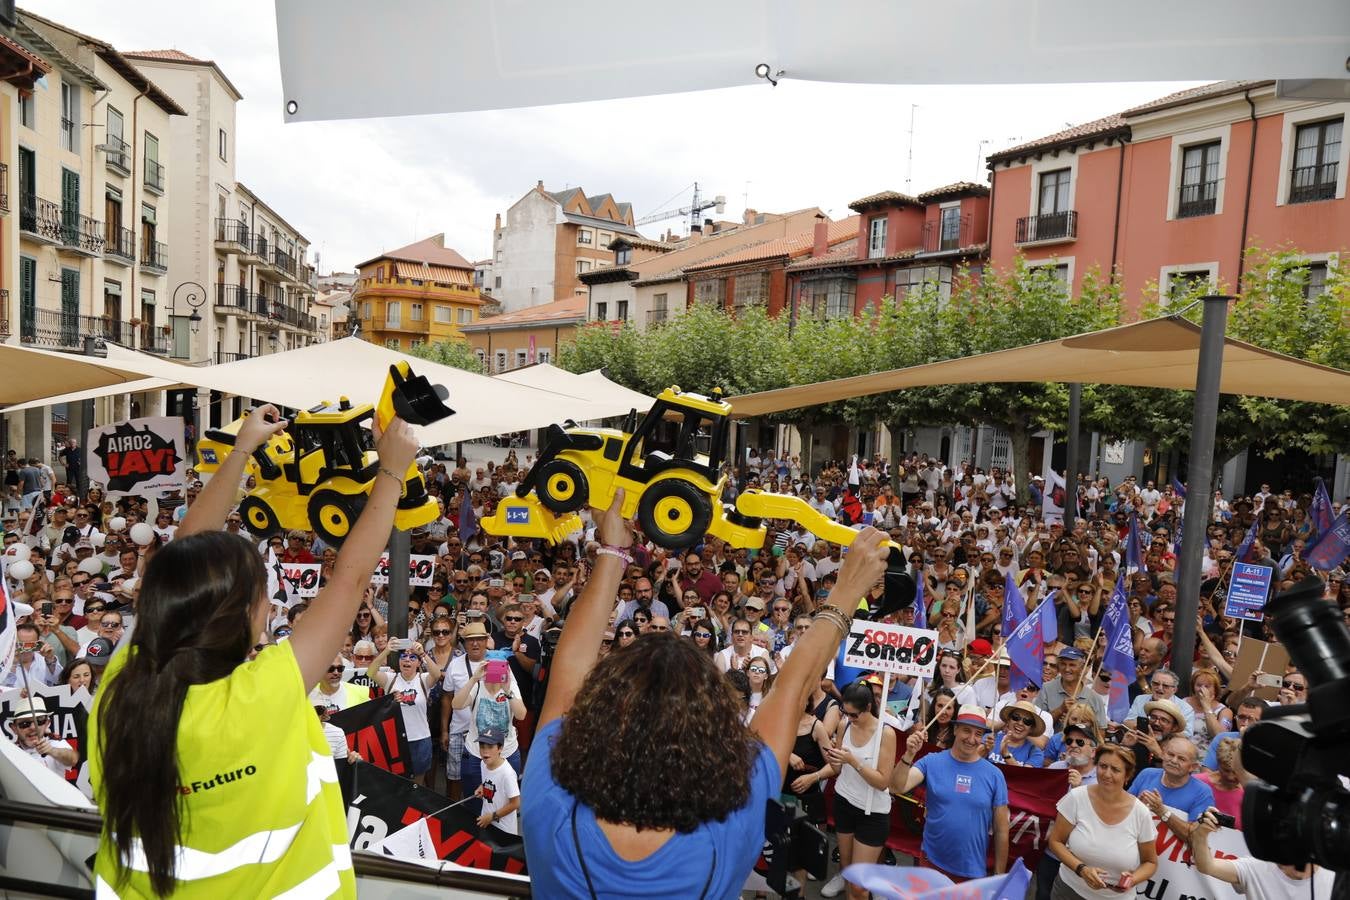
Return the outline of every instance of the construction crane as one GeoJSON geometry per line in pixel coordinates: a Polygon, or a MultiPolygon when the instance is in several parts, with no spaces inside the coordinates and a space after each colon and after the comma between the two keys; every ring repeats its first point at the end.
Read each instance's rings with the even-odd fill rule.
{"type": "Polygon", "coordinates": [[[700,193],[699,185],[696,181],[692,186],[692,201],[690,205],[673,210],[668,210],[647,215],[636,222],[638,226],[667,219],[688,216],[690,230],[700,225],[700,216],[706,210],[715,208],[716,213],[720,215],[725,212],[726,200],[725,195],[718,195],[710,200],[703,199],[700,193]]]}

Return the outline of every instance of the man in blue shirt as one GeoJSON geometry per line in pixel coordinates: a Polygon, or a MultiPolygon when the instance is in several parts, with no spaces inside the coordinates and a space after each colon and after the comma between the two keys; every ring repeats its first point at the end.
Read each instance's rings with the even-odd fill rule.
{"type": "Polygon", "coordinates": [[[1162,746],[1163,768],[1147,768],[1138,773],[1128,791],[1137,797],[1181,839],[1188,839],[1194,824],[1215,801],[1211,787],[1191,776],[1197,767],[1198,747],[1188,738],[1180,734],[1170,737],[1162,746]]]}
{"type": "Polygon", "coordinates": [[[1211,739],[1208,750],[1203,763],[1203,768],[1213,771],[1218,770],[1217,751],[1218,746],[1224,738],[1240,738],[1248,726],[1261,719],[1266,703],[1261,697],[1249,696],[1242,700],[1238,707],[1234,723],[1237,727],[1235,731],[1222,732],[1211,739]]]}
{"type": "Polygon", "coordinates": [[[926,816],[920,865],[940,870],[957,882],[986,876],[991,824],[994,844],[994,873],[1006,872],[1009,835],[1008,791],[1003,772],[985,757],[984,734],[989,730],[984,710],[974,705],[961,706],[955,721],[955,742],[950,750],[926,755],[916,763],[914,758],[926,740],[922,729],[914,729],[892,773],[891,790],[897,794],[906,794],[922,784],[926,785],[926,816]]]}

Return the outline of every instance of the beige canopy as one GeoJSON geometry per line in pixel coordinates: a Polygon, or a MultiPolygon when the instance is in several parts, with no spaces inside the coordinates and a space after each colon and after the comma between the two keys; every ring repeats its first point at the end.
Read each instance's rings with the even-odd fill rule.
{"type": "MultiPolygon", "coordinates": [[[[1167,317],[981,355],[729,398],[737,417],[745,418],[907,388],[946,384],[1017,382],[1097,383],[1194,390],[1200,343],[1200,326],[1178,317],[1167,317]]],[[[1318,365],[1230,338],[1225,341],[1221,393],[1345,405],[1350,402],[1350,372],[1318,365]]]]}
{"type": "Polygon", "coordinates": [[[122,393],[128,389],[124,386],[142,380],[143,375],[137,368],[124,368],[114,361],[95,357],[41,350],[0,343],[0,407],[9,407],[33,397],[74,390],[80,391],[112,386],[108,393],[122,393]]]}
{"type": "Polygon", "coordinates": [[[629,389],[611,380],[600,369],[578,375],[545,363],[540,363],[498,374],[494,378],[519,384],[567,394],[603,404],[626,413],[630,408],[644,411],[654,403],[654,398],[629,389]]]}
{"type": "MultiPolygon", "coordinates": [[[[383,385],[390,364],[407,360],[418,374],[446,387],[456,415],[423,429],[422,440],[429,446],[546,426],[569,418],[582,421],[626,414],[634,405],[645,409],[653,401],[610,382],[597,372],[599,380],[555,369],[519,379],[486,376],[416,358],[351,337],[279,353],[211,366],[190,366],[109,344],[105,364],[110,373],[99,383],[90,376],[76,392],[42,395],[42,388],[22,388],[22,402],[6,405],[5,412],[130,392],[199,387],[231,395],[257,398],[301,410],[345,395],[357,402],[374,402],[383,385]]],[[[55,357],[68,367],[79,366],[86,358],[12,348],[20,356],[55,357]]],[[[72,385],[72,379],[55,377],[43,384],[51,391],[72,385]]]]}

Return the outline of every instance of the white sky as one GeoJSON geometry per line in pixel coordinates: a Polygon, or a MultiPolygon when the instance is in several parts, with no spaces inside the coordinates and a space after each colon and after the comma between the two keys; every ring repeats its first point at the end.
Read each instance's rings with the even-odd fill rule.
{"type": "MultiPolygon", "coordinates": [[[[689,203],[689,188],[696,179],[706,195],[726,195],[726,218],[738,220],[744,205],[773,212],[819,205],[836,219],[849,215],[848,202],[884,189],[906,190],[912,104],[915,108],[911,193],[959,180],[985,180],[982,155],[1179,90],[1193,83],[996,86],[860,86],[793,82],[696,93],[505,111],[346,122],[283,124],[273,0],[24,0],[21,6],[126,50],[173,49],[216,62],[245,96],[237,110],[236,175],[311,240],[311,249],[322,253],[321,273],[346,269],[383,251],[444,230],[447,243],[472,261],[490,253],[493,219],[541,179],[550,190],[579,185],[590,195],[607,192],[633,204],[636,217],[689,203]]],[[[332,53],[350,56],[354,65],[398,64],[363,59],[357,47],[332,47],[332,53]]],[[[641,228],[650,237],[683,224],[674,218],[641,228]]]]}

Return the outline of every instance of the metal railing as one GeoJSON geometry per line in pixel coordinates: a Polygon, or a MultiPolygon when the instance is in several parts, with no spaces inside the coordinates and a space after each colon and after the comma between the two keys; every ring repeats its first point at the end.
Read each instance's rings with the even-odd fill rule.
{"type": "Polygon", "coordinates": [[[62,222],[60,242],[65,248],[89,254],[97,254],[102,252],[105,243],[103,223],[92,217],[80,214],[72,208],[62,209],[62,222]]]}
{"type": "Polygon", "coordinates": [[[169,335],[149,321],[139,325],[139,345],[141,350],[161,355],[167,355],[169,351],[169,335]]]}
{"type": "Polygon", "coordinates": [[[6,339],[11,336],[10,317],[10,293],[9,289],[0,288],[0,339],[6,339]]]}
{"type": "Polygon", "coordinates": [[[294,258],[277,247],[273,252],[271,260],[274,266],[283,272],[293,277],[296,272],[296,263],[294,258]]]}
{"type": "Polygon", "coordinates": [[[75,122],[70,118],[63,116],[60,120],[60,131],[62,139],[62,149],[72,152],[79,152],[79,147],[76,135],[76,131],[75,122]]]}
{"type": "Polygon", "coordinates": [[[162,270],[167,270],[167,246],[164,242],[146,241],[142,248],[140,261],[142,265],[162,270]]]}
{"type": "Polygon", "coordinates": [[[251,251],[265,260],[269,258],[271,245],[267,238],[263,234],[259,233],[254,235],[251,251]]]}
{"type": "Polygon", "coordinates": [[[217,364],[237,361],[252,358],[251,354],[235,352],[227,352],[217,350],[215,354],[215,361],[217,364]]]}
{"type": "Polygon", "coordinates": [[[108,340],[129,348],[133,347],[136,328],[128,322],[106,315],[97,319],[99,325],[98,334],[108,340]]]}
{"type": "Polygon", "coordinates": [[[941,222],[928,222],[923,225],[923,251],[929,253],[955,250],[974,245],[972,217],[968,214],[959,215],[959,220],[955,229],[944,229],[941,222]]]}
{"type": "Polygon", "coordinates": [[[60,241],[62,236],[62,211],[59,204],[33,195],[21,196],[20,223],[20,230],[36,235],[53,242],[60,241]]]}
{"type": "Polygon", "coordinates": [[[128,160],[129,152],[129,144],[120,137],[110,134],[105,136],[106,156],[107,165],[125,175],[131,174],[128,160]]]}
{"type": "Polygon", "coordinates": [[[1289,203],[1311,202],[1335,198],[1337,189],[1338,161],[1332,161],[1317,165],[1292,168],[1289,203]]]}
{"type": "Polygon", "coordinates": [[[234,219],[217,218],[215,221],[216,225],[216,241],[236,244],[245,249],[249,249],[251,245],[251,235],[247,225],[234,219]]]}
{"type": "Polygon", "coordinates": [[[267,300],[264,296],[241,285],[217,284],[217,291],[216,306],[242,312],[263,315],[269,315],[269,305],[267,300]]]}
{"type": "Polygon", "coordinates": [[[162,194],[164,187],[164,166],[155,160],[145,159],[144,186],[157,193],[162,194]]]}
{"type": "Polygon", "coordinates": [[[291,327],[312,331],[317,328],[317,321],[314,316],[305,313],[297,308],[274,301],[272,308],[271,316],[274,320],[291,327]]]}
{"type": "Polygon", "coordinates": [[[22,343],[46,345],[64,349],[82,349],[84,336],[103,336],[105,332],[103,318],[79,315],[62,310],[46,309],[29,307],[21,310],[20,323],[20,337],[22,343]]]}
{"type": "Polygon", "coordinates": [[[135,235],[133,230],[129,228],[120,228],[110,224],[106,228],[105,254],[122,259],[129,263],[135,262],[135,235]]]}
{"type": "Polygon", "coordinates": [[[1190,184],[1183,184],[1180,188],[1176,216],[1178,218],[1187,218],[1214,214],[1217,207],[1218,181],[1212,180],[1190,184]]]}
{"type": "Polygon", "coordinates": [[[1063,211],[1019,218],[1016,223],[1015,243],[1021,244],[1052,240],[1071,240],[1076,238],[1076,210],[1063,211]]]}

